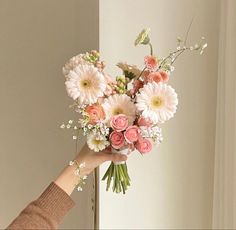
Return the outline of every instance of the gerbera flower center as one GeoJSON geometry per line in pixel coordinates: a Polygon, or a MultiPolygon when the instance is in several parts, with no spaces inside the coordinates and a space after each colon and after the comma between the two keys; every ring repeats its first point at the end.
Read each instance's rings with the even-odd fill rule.
{"type": "Polygon", "coordinates": [[[123,109],[121,108],[115,108],[112,113],[112,115],[116,115],[123,114],[123,109]]]}
{"type": "Polygon", "coordinates": [[[94,138],[93,142],[95,145],[99,145],[101,142],[101,140],[95,139],[94,138]]]}
{"type": "Polygon", "coordinates": [[[80,82],[80,87],[84,89],[90,88],[90,87],[92,83],[90,79],[85,79],[81,81],[80,82]]]}
{"type": "Polygon", "coordinates": [[[151,101],[151,107],[154,109],[156,109],[162,106],[163,104],[163,99],[157,96],[156,96],[152,98],[151,101]]]}

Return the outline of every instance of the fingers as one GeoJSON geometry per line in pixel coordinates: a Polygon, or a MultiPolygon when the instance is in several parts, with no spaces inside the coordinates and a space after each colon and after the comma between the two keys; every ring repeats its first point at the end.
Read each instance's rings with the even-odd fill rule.
{"type": "Polygon", "coordinates": [[[107,161],[119,162],[120,161],[125,161],[127,160],[127,156],[122,154],[115,154],[107,153],[103,153],[103,160],[104,162],[107,161]]]}
{"type": "Polygon", "coordinates": [[[112,160],[113,162],[126,161],[127,160],[127,156],[122,154],[112,154],[112,160]]]}

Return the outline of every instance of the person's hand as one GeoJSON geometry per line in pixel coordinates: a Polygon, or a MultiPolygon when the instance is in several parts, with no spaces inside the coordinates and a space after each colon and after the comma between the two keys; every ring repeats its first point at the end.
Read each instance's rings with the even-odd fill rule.
{"type": "Polygon", "coordinates": [[[107,161],[119,162],[120,161],[125,161],[127,160],[127,156],[126,155],[118,154],[112,154],[110,150],[108,149],[105,150],[97,153],[88,148],[87,144],[85,144],[75,159],[79,164],[84,163],[85,163],[85,168],[80,172],[84,175],[88,175],[97,167],[103,163],[107,161]]]}
{"type": "MultiPolygon", "coordinates": [[[[85,163],[85,167],[80,170],[80,177],[86,176],[90,174],[94,169],[106,161],[111,161],[115,162],[124,161],[128,160],[126,155],[116,154],[112,154],[108,149],[100,152],[96,153],[88,148],[87,143],[81,150],[75,159],[78,163],[79,164],[85,163]]],[[[70,196],[79,180],[79,179],[77,175],[74,174],[76,168],[75,164],[71,166],[67,166],[62,172],[59,176],[54,182],[70,196]]]]}

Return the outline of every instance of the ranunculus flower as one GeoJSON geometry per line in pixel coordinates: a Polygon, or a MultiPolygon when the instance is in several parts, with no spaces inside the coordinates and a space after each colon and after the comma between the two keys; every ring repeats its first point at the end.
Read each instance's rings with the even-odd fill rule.
{"type": "Polygon", "coordinates": [[[133,143],[137,141],[139,139],[140,135],[140,131],[138,127],[134,125],[135,126],[130,126],[125,130],[124,134],[125,140],[129,143],[133,143]]]}
{"type": "Polygon", "coordinates": [[[149,70],[144,70],[142,73],[142,77],[145,78],[152,72],[149,70]]]}
{"type": "Polygon", "coordinates": [[[113,116],[110,123],[111,127],[118,132],[125,130],[128,126],[129,120],[128,122],[128,117],[126,115],[122,114],[118,114],[118,115],[113,116]]]}
{"type": "Polygon", "coordinates": [[[143,126],[150,127],[152,125],[152,121],[148,118],[140,117],[137,122],[139,126],[143,126]]]}
{"type": "Polygon", "coordinates": [[[102,106],[98,104],[92,104],[94,105],[90,105],[86,107],[85,112],[88,114],[89,118],[89,123],[94,124],[96,124],[96,122],[105,118],[105,114],[102,106]]]}
{"type": "Polygon", "coordinates": [[[144,75],[144,79],[145,83],[152,82],[153,82],[153,81],[157,83],[161,82],[165,82],[164,83],[168,81],[169,79],[169,75],[164,71],[161,71],[157,72],[152,72],[149,74],[145,76],[144,75]]]}
{"type": "Polygon", "coordinates": [[[123,133],[121,132],[113,131],[110,135],[110,141],[113,148],[118,149],[122,148],[123,147],[125,143],[125,139],[123,133]]]}
{"type": "Polygon", "coordinates": [[[152,70],[152,71],[156,69],[158,66],[158,62],[156,57],[151,55],[150,56],[146,56],[144,59],[144,61],[145,65],[148,70],[152,70]]]}
{"type": "Polygon", "coordinates": [[[164,82],[168,82],[169,78],[169,75],[164,71],[160,71],[160,73],[162,77],[162,81],[164,82]]]}
{"type": "Polygon", "coordinates": [[[153,81],[157,83],[162,82],[163,78],[162,80],[162,75],[158,72],[153,72],[149,74],[147,78],[148,82],[153,82],[153,81]]]}
{"type": "Polygon", "coordinates": [[[152,144],[148,139],[144,138],[139,138],[137,142],[135,144],[136,149],[141,153],[143,154],[146,153],[150,152],[152,149],[152,144]]]}

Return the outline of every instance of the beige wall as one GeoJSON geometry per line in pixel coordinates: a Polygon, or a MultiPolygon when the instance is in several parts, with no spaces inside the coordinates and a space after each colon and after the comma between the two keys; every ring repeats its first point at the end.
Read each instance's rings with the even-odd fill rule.
{"type": "MultiPolygon", "coordinates": [[[[151,35],[156,55],[166,55],[171,48],[175,48],[175,37],[184,34],[193,16],[196,16],[190,35],[190,41],[194,42],[203,35],[207,38],[209,46],[204,56],[194,55],[185,55],[176,63],[176,70],[171,78],[170,83],[177,91],[179,95],[179,107],[175,118],[163,125],[164,142],[159,148],[155,148],[152,153],[142,157],[135,153],[130,157],[128,164],[132,182],[132,186],[125,196],[105,192],[105,184],[101,183],[100,194],[100,228],[116,229],[129,228],[155,228],[175,228],[186,229],[195,228],[211,228],[213,188],[214,149],[216,98],[218,36],[219,0],[135,0],[100,0],[100,51],[108,66],[107,70],[113,75],[120,74],[119,70],[114,66],[118,61],[125,60],[131,63],[141,65],[143,61],[143,56],[149,51],[144,47],[134,48],[133,42],[138,32],[143,28],[148,27],[152,29],[151,35]]],[[[104,165],[100,170],[101,177],[106,169],[104,165]]]]}
{"type": "MultiPolygon", "coordinates": [[[[62,66],[68,58],[80,52],[98,48],[98,0],[92,0],[6,0],[0,0],[0,97],[1,103],[0,136],[1,140],[0,151],[0,229],[6,227],[9,223],[29,201],[36,198],[55,177],[74,155],[74,143],[71,139],[70,132],[64,132],[58,128],[61,122],[70,119],[73,111],[67,108],[72,101],[67,97],[64,86],[64,81],[61,71],[62,66]]],[[[84,193],[74,194],[74,199],[78,205],[69,213],[61,227],[70,229],[75,228],[91,228],[93,224],[93,217],[91,199],[92,188],[91,180],[84,193]]]]}

